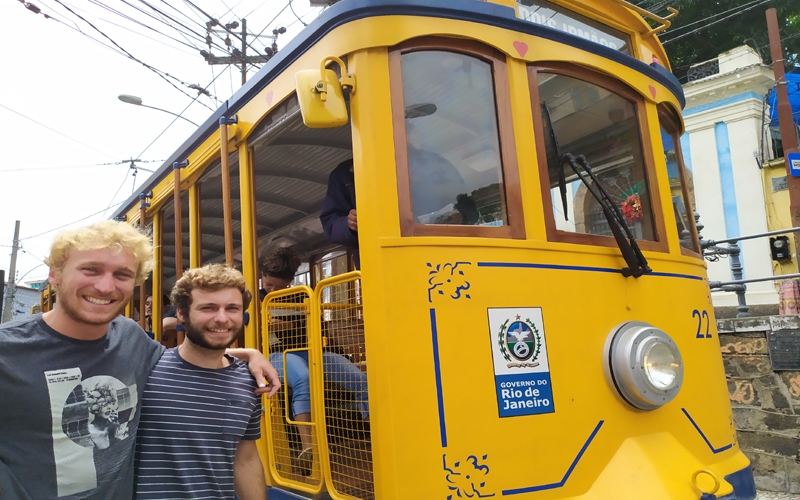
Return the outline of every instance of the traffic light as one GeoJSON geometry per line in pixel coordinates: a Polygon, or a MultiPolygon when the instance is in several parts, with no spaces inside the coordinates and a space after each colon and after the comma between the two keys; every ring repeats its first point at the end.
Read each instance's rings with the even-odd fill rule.
{"type": "Polygon", "coordinates": [[[772,259],[778,261],[784,261],[791,260],[791,250],[789,244],[788,237],[785,236],[770,237],[770,247],[772,259]]]}

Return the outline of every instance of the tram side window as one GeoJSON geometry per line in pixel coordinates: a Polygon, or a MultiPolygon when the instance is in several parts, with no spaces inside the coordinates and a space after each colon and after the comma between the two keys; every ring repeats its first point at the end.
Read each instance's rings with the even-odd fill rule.
{"type": "Polygon", "coordinates": [[[508,95],[505,62],[498,56],[481,57],[483,52],[475,55],[446,50],[428,48],[402,52],[392,70],[401,74],[402,94],[393,88],[399,190],[404,234],[479,234],[466,228],[498,231],[481,233],[488,236],[508,236],[514,232],[521,216],[515,211],[513,198],[509,203],[509,185],[517,186],[510,118],[503,114],[508,95]],[[451,226],[449,231],[442,226],[451,226]]]}
{"type": "Polygon", "coordinates": [[[606,87],[571,76],[538,70],[535,74],[538,90],[538,100],[541,116],[553,217],[556,231],[607,236],[613,235],[599,204],[569,165],[561,161],[563,155],[569,153],[575,156],[584,155],[597,178],[620,210],[629,228],[638,240],[657,241],[651,196],[643,150],[636,101],[630,96],[624,96],[606,87]]]}
{"type": "Polygon", "coordinates": [[[695,204],[694,189],[691,174],[685,166],[683,160],[680,146],[679,129],[677,118],[665,107],[659,104],[659,120],[661,128],[661,136],[665,161],[667,166],[673,211],[675,216],[680,245],[685,249],[695,253],[700,253],[693,216],[693,208],[695,204]]]}

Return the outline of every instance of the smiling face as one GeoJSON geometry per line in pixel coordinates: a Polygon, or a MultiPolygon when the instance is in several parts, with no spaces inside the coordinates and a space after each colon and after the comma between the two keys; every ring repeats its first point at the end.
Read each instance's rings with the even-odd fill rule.
{"type": "Polygon", "coordinates": [[[187,316],[178,310],[178,317],[183,321],[186,337],[189,341],[197,346],[211,350],[221,351],[229,347],[243,330],[243,314],[244,310],[242,293],[236,288],[231,287],[213,291],[194,289],[191,293],[191,302],[187,316]]]}
{"type": "Polygon", "coordinates": [[[54,311],[60,316],[59,326],[69,331],[60,331],[64,335],[78,337],[85,335],[79,329],[84,328],[91,330],[107,328],[108,323],[121,313],[133,295],[136,275],[139,263],[130,252],[123,250],[116,253],[106,247],[98,250],[71,251],[62,269],[58,270],[50,269],[49,281],[57,287],[58,305],[54,311]]]}

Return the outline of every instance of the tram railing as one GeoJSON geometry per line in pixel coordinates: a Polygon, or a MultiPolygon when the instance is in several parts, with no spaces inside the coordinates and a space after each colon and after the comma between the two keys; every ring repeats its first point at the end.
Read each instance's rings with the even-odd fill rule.
{"type": "MultiPolygon", "coordinates": [[[[711,262],[715,262],[721,257],[729,257],[733,280],[725,281],[709,281],[709,288],[713,291],[735,292],[737,296],[737,318],[750,317],[749,308],[746,302],[747,283],[770,281],[776,281],[795,278],[800,278],[800,273],[771,276],[747,279],[743,279],[743,273],[744,267],[740,257],[741,253],[740,241],[760,238],[796,232],[800,232],[800,227],[759,233],[718,240],[704,240],[700,235],[700,243],[704,258],[711,262]]],[[[694,213],[698,232],[704,227],[699,222],[699,215],[694,213]]]]}

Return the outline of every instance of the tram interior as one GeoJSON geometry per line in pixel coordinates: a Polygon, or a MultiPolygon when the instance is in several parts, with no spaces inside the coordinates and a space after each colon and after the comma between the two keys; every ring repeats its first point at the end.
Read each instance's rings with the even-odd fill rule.
{"type": "MultiPolygon", "coordinates": [[[[304,126],[296,98],[292,96],[276,108],[256,128],[249,138],[254,176],[254,197],[258,260],[280,247],[290,247],[300,255],[302,262],[292,285],[307,285],[313,289],[320,280],[355,270],[348,250],[327,240],[318,216],[326,194],[329,174],[339,163],[352,157],[350,126],[326,129],[311,129],[304,126]]],[[[372,498],[373,492],[366,381],[367,364],[364,346],[363,320],[359,281],[352,281],[323,287],[316,298],[305,295],[299,301],[321,300],[320,321],[323,340],[326,428],[333,487],[340,492],[362,498],[372,498]]],[[[319,415],[311,415],[310,424],[305,424],[292,410],[293,393],[284,382],[284,388],[271,399],[267,422],[272,428],[275,461],[278,474],[289,480],[314,486],[322,480],[316,437],[309,444],[304,437],[311,426],[322,421],[319,415]]],[[[204,172],[198,181],[200,206],[201,264],[225,262],[221,161],[217,158],[204,172]]],[[[288,302],[298,302],[298,294],[267,298],[271,323],[262,313],[260,342],[263,352],[286,359],[281,349],[303,349],[307,347],[308,308],[301,308],[302,321],[281,321],[281,312],[288,302]],[[281,339],[277,347],[270,345],[275,338],[281,339]]],[[[234,151],[229,157],[235,267],[241,267],[241,201],[238,151],[234,151]]],[[[163,210],[163,290],[170,290],[175,281],[174,205],[170,200],[163,210]]],[[[189,261],[189,200],[185,191],[182,198],[183,250],[184,268],[189,261]]]]}

